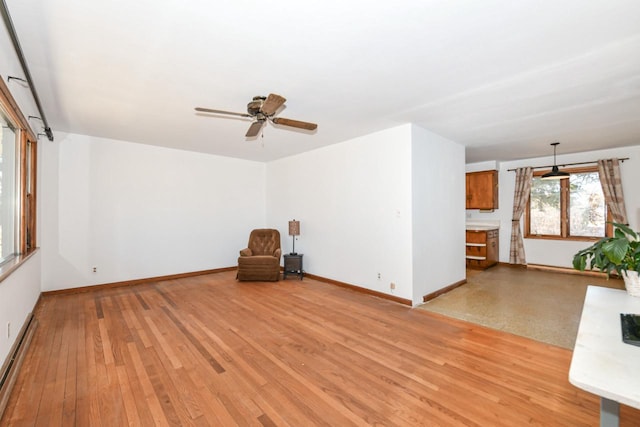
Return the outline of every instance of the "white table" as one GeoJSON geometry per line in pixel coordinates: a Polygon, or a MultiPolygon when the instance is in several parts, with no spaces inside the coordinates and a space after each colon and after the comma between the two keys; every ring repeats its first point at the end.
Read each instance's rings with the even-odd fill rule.
{"type": "Polygon", "coordinates": [[[619,403],[640,409],[640,347],[623,343],[621,334],[620,313],[631,313],[640,314],[640,298],[629,296],[626,291],[594,286],[588,286],[569,374],[569,381],[577,387],[601,397],[600,415],[600,426],[619,426],[619,403]]]}

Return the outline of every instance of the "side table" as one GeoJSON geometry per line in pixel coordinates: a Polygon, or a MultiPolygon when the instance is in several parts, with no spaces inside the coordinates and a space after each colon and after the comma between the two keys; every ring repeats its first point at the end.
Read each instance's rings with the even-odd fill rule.
{"type": "Polygon", "coordinates": [[[283,279],[286,279],[288,274],[294,274],[298,275],[300,280],[302,280],[304,275],[303,264],[303,254],[284,254],[284,266],[283,279]]]}

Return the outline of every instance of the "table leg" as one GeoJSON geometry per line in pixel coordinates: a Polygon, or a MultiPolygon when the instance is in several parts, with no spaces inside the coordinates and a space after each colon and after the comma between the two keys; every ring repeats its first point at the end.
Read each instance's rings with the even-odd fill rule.
{"type": "Polygon", "coordinates": [[[619,427],[619,403],[615,401],[607,399],[602,396],[600,406],[600,427],[619,427]]]}

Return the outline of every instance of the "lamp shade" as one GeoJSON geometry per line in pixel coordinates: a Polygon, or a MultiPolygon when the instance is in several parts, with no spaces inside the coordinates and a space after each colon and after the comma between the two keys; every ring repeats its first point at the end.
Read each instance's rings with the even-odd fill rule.
{"type": "Polygon", "coordinates": [[[300,221],[296,221],[295,219],[291,221],[289,221],[289,233],[287,233],[291,236],[296,236],[300,235],[300,221]]]}
{"type": "Polygon", "coordinates": [[[566,172],[560,171],[557,165],[556,160],[556,147],[561,143],[555,142],[550,144],[554,149],[554,164],[551,171],[542,175],[541,179],[546,180],[550,180],[565,179],[570,177],[570,174],[566,172]]]}
{"type": "Polygon", "coordinates": [[[542,175],[541,179],[546,180],[550,180],[565,179],[570,177],[570,174],[559,170],[558,166],[554,165],[551,171],[542,175]]]}

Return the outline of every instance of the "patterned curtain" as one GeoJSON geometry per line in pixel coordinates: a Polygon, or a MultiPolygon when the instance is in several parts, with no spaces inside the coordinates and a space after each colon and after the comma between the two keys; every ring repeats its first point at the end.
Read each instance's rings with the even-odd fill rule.
{"type": "Polygon", "coordinates": [[[516,182],[515,187],[511,237],[510,248],[510,258],[509,263],[525,265],[526,261],[523,238],[520,225],[520,221],[529,197],[533,175],[533,167],[516,168],[516,182]]]}
{"type": "Polygon", "coordinates": [[[601,183],[607,207],[611,213],[613,222],[629,225],[628,222],[625,205],[618,159],[598,160],[598,166],[599,176],[601,183]]]}

